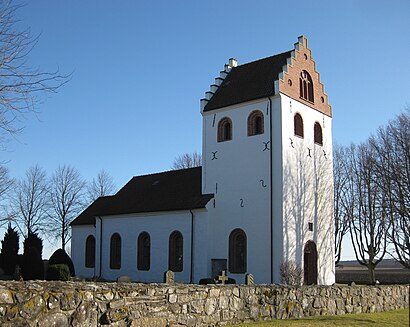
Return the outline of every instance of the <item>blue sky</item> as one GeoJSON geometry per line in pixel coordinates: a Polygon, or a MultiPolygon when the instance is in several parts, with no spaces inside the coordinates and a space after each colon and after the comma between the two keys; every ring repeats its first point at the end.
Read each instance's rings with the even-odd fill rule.
{"type": "Polygon", "coordinates": [[[73,73],[72,80],[57,93],[42,97],[43,102],[37,107],[39,114],[26,116],[24,133],[9,142],[7,150],[0,152],[0,159],[7,160],[11,175],[19,179],[31,165],[40,164],[50,175],[60,164],[69,164],[77,168],[85,179],[90,180],[103,168],[110,173],[119,188],[133,176],[160,171],[168,170],[175,156],[186,152],[201,151],[201,117],[198,103],[230,57],[236,57],[240,64],[292,49],[299,35],[306,35],[333,110],[333,142],[344,144],[361,142],[410,104],[410,1],[387,1],[376,0],[312,1],[264,1],[107,1],[103,0],[75,1],[37,0],[28,2],[18,12],[21,26],[30,28],[34,35],[41,34],[38,43],[29,56],[29,63],[44,70],[60,69],[63,73],[73,73]]]}

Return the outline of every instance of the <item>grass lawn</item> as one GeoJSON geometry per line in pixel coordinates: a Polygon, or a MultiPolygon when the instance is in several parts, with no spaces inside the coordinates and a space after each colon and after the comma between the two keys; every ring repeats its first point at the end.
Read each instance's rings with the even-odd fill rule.
{"type": "Polygon", "coordinates": [[[349,327],[358,326],[375,326],[382,327],[401,326],[405,327],[409,326],[409,309],[405,309],[401,310],[391,311],[386,312],[376,313],[350,314],[334,316],[322,316],[308,317],[300,319],[277,320],[266,322],[247,323],[236,325],[232,325],[232,327],[259,327],[282,326],[298,326],[305,327],[328,326],[326,327],[339,326],[349,327]]]}

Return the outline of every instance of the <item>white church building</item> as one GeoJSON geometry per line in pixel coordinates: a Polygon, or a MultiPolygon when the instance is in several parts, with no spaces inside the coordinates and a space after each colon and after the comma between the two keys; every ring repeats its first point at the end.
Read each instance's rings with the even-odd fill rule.
{"type": "Polygon", "coordinates": [[[80,214],[72,223],[72,257],[77,275],[115,280],[120,276],[129,276],[133,281],[162,283],[165,271],[173,270],[176,282],[197,283],[203,278],[213,278],[223,270],[238,283],[244,283],[247,272],[253,274],[255,283],[280,283],[280,263],[295,262],[304,269],[304,283],[328,285],[335,283],[334,249],[332,134],[332,111],[305,37],[301,36],[292,50],[252,62],[239,65],[235,59],[230,59],[200,103],[203,122],[202,141],[202,167],[170,171],[134,177],[114,195],[99,198],[80,214]]]}

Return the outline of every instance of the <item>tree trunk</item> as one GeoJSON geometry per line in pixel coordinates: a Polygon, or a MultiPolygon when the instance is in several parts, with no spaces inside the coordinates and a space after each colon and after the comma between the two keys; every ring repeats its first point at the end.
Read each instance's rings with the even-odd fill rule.
{"type": "Polygon", "coordinates": [[[375,274],[375,267],[371,264],[368,265],[369,277],[369,281],[371,285],[374,285],[376,283],[375,274]]]}

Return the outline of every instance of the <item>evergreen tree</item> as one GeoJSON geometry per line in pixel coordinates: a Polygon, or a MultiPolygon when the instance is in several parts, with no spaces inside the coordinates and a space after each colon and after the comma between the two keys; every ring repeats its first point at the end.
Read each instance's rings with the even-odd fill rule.
{"type": "Polygon", "coordinates": [[[43,242],[41,238],[35,233],[29,232],[28,237],[24,241],[23,247],[24,245],[23,263],[21,271],[24,279],[25,280],[44,279],[44,268],[42,258],[43,242]]]}
{"type": "Polygon", "coordinates": [[[18,259],[19,243],[19,236],[17,232],[12,228],[10,223],[9,223],[7,231],[4,236],[4,238],[1,242],[2,246],[1,252],[1,256],[3,261],[2,267],[7,275],[13,275],[18,259]]]}
{"type": "Polygon", "coordinates": [[[40,258],[42,258],[43,242],[41,238],[36,234],[38,233],[29,232],[28,236],[24,241],[24,245],[23,243],[24,249],[24,254],[28,253],[28,250],[33,247],[36,248],[40,256],[40,258]]]}
{"type": "Polygon", "coordinates": [[[40,280],[44,279],[44,267],[42,259],[36,247],[29,247],[23,256],[23,260],[22,273],[24,280],[40,280]]]}

